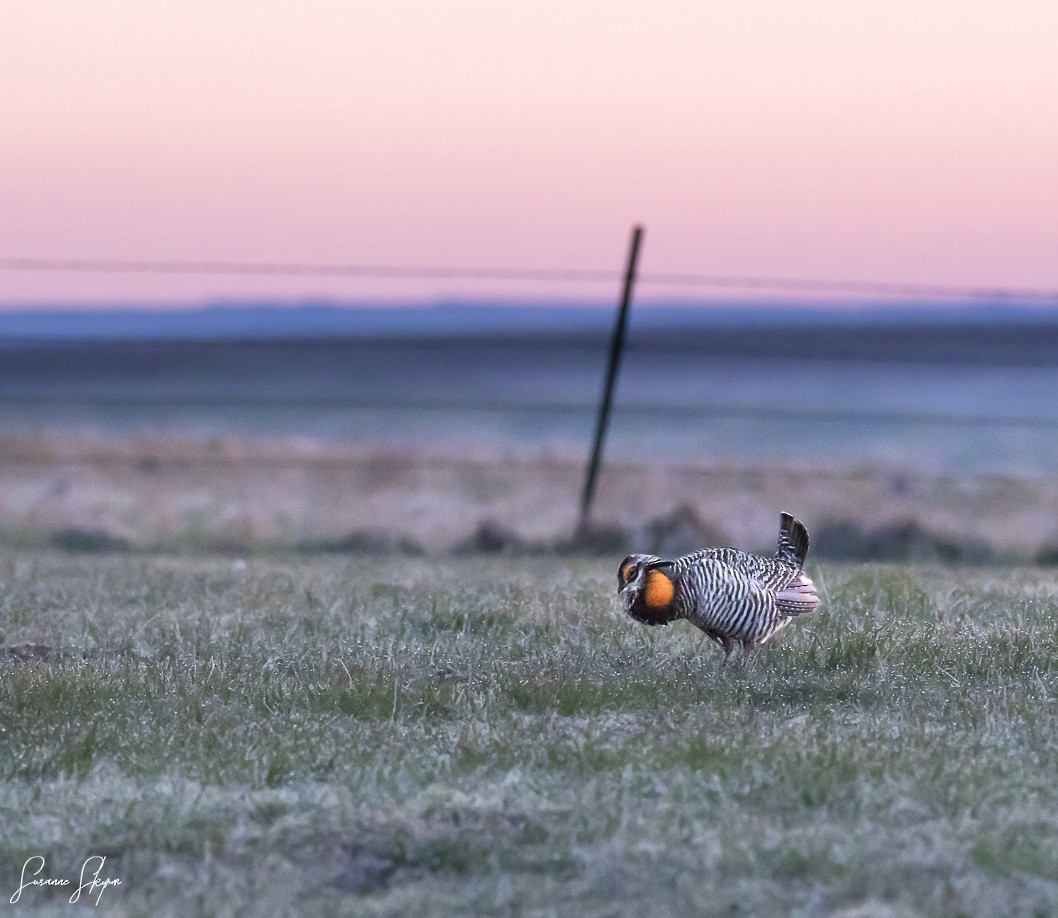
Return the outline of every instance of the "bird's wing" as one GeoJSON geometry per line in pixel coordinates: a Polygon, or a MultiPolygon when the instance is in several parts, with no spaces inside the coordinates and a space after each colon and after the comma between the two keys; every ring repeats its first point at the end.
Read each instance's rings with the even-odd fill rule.
{"type": "Polygon", "coordinates": [[[688,567],[682,579],[689,596],[701,610],[708,607],[723,608],[730,604],[740,603],[748,598],[753,599],[774,590],[766,580],[759,576],[761,572],[744,563],[742,557],[753,558],[739,551],[735,557],[727,554],[730,550],[714,550],[710,552],[696,553],[698,556],[688,567]]]}
{"type": "Polygon", "coordinates": [[[772,590],[781,590],[794,580],[798,573],[797,568],[787,562],[773,558],[767,558],[732,548],[716,548],[702,550],[679,558],[673,563],[677,570],[681,572],[704,564],[717,562],[723,564],[737,577],[749,578],[772,590]]]}

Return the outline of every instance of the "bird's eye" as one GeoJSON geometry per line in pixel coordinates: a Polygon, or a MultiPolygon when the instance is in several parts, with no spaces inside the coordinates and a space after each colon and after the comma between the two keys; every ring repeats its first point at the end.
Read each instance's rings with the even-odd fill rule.
{"type": "Polygon", "coordinates": [[[633,565],[629,565],[625,570],[624,574],[624,578],[625,582],[631,582],[635,577],[637,572],[637,568],[633,565]]]}

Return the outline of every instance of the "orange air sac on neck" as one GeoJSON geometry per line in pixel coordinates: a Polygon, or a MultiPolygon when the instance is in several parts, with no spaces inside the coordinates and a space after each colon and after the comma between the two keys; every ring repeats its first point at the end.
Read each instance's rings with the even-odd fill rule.
{"type": "Polygon", "coordinates": [[[658,609],[666,607],[672,602],[674,595],[674,585],[672,580],[659,570],[653,569],[648,572],[645,584],[644,597],[647,608],[658,609]]]}

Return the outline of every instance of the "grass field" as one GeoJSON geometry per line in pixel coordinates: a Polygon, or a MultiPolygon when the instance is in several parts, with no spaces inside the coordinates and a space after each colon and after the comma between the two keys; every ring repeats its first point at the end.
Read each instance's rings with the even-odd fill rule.
{"type": "Polygon", "coordinates": [[[22,553],[0,558],[0,912],[66,915],[85,859],[106,856],[100,876],[122,880],[101,892],[99,915],[708,914],[993,915],[1058,914],[1058,573],[1048,570],[823,566],[811,569],[827,603],[745,666],[720,667],[718,650],[687,625],[646,630],[618,612],[615,560],[333,557],[184,557],[22,553]],[[69,887],[18,889],[24,863],[44,856],[43,876],[70,879],[69,887]]]}

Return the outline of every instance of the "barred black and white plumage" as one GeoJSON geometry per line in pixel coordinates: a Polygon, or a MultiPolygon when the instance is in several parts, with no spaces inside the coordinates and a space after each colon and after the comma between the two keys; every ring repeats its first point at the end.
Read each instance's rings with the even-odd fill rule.
{"type": "Polygon", "coordinates": [[[756,645],[762,644],[790,622],[794,616],[815,610],[821,604],[812,580],[802,572],[810,542],[808,532],[802,523],[786,512],[781,514],[777,552],[774,558],[766,558],[732,548],[703,549],[672,560],[642,554],[630,555],[619,567],[619,590],[626,612],[639,622],[654,626],[685,618],[708,635],[724,650],[726,660],[737,643],[748,656],[756,645]]]}

